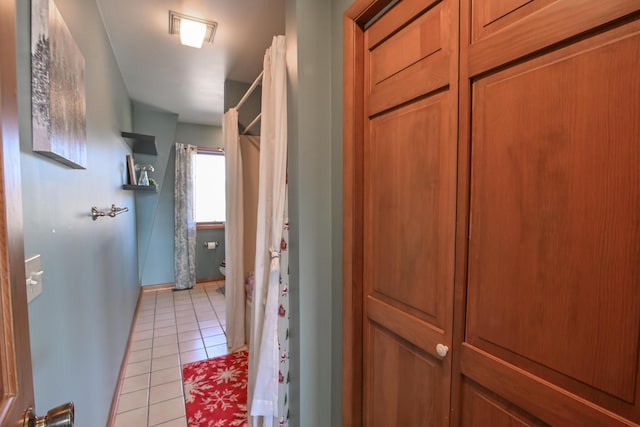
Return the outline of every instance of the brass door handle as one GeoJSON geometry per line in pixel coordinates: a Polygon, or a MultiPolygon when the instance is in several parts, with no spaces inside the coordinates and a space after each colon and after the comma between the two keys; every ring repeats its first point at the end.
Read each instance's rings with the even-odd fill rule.
{"type": "Polygon", "coordinates": [[[23,417],[23,427],[73,427],[74,423],[74,405],[72,401],[56,407],[48,411],[46,415],[41,417],[36,417],[32,407],[27,409],[23,417]]]}

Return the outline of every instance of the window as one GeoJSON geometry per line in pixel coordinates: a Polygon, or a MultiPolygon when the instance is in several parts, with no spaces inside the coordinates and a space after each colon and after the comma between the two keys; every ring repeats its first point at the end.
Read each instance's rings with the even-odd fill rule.
{"type": "Polygon", "coordinates": [[[226,209],[225,194],[225,160],[223,152],[219,149],[215,148],[199,147],[196,155],[194,193],[195,197],[195,216],[198,229],[213,228],[220,228],[224,227],[226,209]]]}

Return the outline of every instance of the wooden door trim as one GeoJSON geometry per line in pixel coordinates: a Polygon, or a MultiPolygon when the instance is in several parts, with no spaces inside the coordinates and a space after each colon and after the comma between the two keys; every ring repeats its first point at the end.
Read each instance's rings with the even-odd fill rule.
{"type": "Polygon", "coordinates": [[[343,150],[343,304],[342,329],[343,337],[342,366],[343,370],[342,387],[342,422],[345,427],[363,425],[362,405],[363,357],[362,349],[363,319],[363,289],[362,285],[363,267],[363,231],[362,227],[363,209],[363,138],[365,110],[364,105],[364,25],[388,5],[393,0],[357,0],[346,11],[343,18],[343,150]]]}
{"type": "Polygon", "coordinates": [[[0,314],[4,327],[0,334],[0,339],[9,345],[0,349],[0,364],[3,396],[0,396],[0,422],[13,422],[21,417],[27,407],[34,405],[27,303],[25,281],[22,204],[20,170],[20,159],[19,128],[17,104],[16,59],[15,36],[15,2],[11,0],[0,0],[0,50],[2,57],[0,64],[0,194],[0,314]]]}

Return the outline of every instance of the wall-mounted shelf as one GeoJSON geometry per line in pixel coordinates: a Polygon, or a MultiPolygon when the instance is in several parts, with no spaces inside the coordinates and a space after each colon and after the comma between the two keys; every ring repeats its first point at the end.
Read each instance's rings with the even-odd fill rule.
{"type": "Polygon", "coordinates": [[[155,136],[129,132],[121,132],[121,136],[125,139],[127,143],[131,148],[133,153],[147,154],[152,155],[157,155],[157,150],[155,142],[155,136]]]}
{"type": "Polygon", "coordinates": [[[153,185],[145,186],[147,185],[124,185],[121,187],[125,190],[141,191],[152,192],[157,192],[157,186],[153,185]]]}

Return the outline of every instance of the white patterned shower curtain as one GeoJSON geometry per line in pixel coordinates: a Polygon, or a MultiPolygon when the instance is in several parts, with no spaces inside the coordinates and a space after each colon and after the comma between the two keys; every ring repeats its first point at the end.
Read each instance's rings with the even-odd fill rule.
{"type": "Polygon", "coordinates": [[[246,344],[245,331],[245,303],[244,280],[244,232],[243,173],[241,151],[239,146],[238,127],[238,114],[236,108],[231,108],[223,116],[223,136],[225,151],[226,190],[225,256],[226,267],[225,276],[226,325],[227,345],[230,350],[235,350],[246,344]]]}
{"type": "Polygon", "coordinates": [[[196,279],[195,263],[196,259],[196,227],[194,202],[195,157],[197,153],[197,146],[175,143],[175,205],[174,209],[175,219],[174,229],[175,265],[175,279],[176,289],[190,289],[195,285],[196,279]]]}
{"type": "Polygon", "coordinates": [[[279,427],[289,427],[289,389],[290,379],[289,344],[290,333],[289,324],[290,315],[289,308],[289,285],[290,281],[289,268],[289,232],[288,199],[288,184],[285,190],[284,222],[283,227],[281,245],[281,253],[280,291],[278,303],[278,335],[279,359],[279,372],[278,415],[279,427]]]}
{"type": "Polygon", "coordinates": [[[270,427],[279,422],[279,415],[287,416],[278,412],[279,396],[278,302],[280,293],[280,262],[286,198],[287,124],[285,36],[275,36],[271,46],[267,51],[264,58],[264,71],[262,83],[262,106],[259,185],[256,246],[254,303],[252,315],[249,366],[249,409],[251,417],[251,425],[255,427],[262,425],[270,427]]]}

